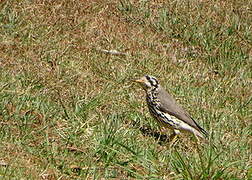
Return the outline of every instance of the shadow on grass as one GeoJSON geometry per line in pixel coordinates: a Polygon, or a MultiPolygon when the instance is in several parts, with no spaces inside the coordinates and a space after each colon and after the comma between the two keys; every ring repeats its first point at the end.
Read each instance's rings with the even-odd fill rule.
{"type": "Polygon", "coordinates": [[[144,125],[141,126],[139,122],[133,121],[131,123],[133,127],[134,128],[139,129],[141,133],[145,136],[154,137],[158,142],[158,144],[163,145],[164,145],[170,141],[170,140],[169,136],[165,134],[161,134],[160,132],[153,130],[150,126],[144,125]]]}

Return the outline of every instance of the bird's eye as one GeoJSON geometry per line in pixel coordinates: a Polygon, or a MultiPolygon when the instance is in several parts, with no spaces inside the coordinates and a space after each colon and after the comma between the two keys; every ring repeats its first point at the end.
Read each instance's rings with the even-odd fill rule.
{"type": "Polygon", "coordinates": [[[148,81],[150,81],[151,77],[150,79],[150,76],[147,75],[145,76],[148,81]]]}

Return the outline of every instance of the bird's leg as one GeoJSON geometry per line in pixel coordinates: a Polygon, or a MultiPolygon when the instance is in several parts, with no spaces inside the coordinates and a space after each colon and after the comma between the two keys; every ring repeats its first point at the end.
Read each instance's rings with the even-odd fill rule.
{"type": "Polygon", "coordinates": [[[170,140],[170,147],[172,147],[175,143],[177,139],[179,134],[180,134],[180,131],[175,129],[173,130],[173,134],[171,134],[169,138],[170,140]]]}
{"type": "Polygon", "coordinates": [[[164,127],[159,127],[159,130],[161,134],[167,134],[168,129],[164,127]]]}

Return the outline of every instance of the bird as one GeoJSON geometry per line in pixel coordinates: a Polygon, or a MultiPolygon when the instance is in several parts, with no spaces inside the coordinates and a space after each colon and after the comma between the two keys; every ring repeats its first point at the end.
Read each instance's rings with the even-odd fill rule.
{"type": "Polygon", "coordinates": [[[139,79],[135,79],[134,81],[140,84],[145,91],[146,95],[146,100],[148,108],[150,113],[162,128],[163,127],[174,130],[170,137],[172,144],[174,143],[178,135],[182,132],[187,132],[192,133],[196,138],[199,142],[199,138],[203,140],[207,141],[208,135],[207,131],[202,128],[179,103],[177,103],[175,99],[162,87],[157,79],[153,76],[149,75],[145,75],[139,79]]]}

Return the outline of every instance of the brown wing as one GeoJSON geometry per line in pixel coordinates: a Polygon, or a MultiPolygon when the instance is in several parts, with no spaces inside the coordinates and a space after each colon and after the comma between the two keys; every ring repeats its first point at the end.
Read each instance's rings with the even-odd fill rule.
{"type": "Polygon", "coordinates": [[[160,86],[159,93],[158,92],[158,97],[160,100],[160,110],[166,113],[168,113],[173,116],[174,116],[179,119],[185,122],[191,126],[193,127],[200,132],[201,132],[207,135],[207,132],[202,128],[191,118],[190,114],[181,107],[172,96],[165,91],[165,89],[160,86]]]}

